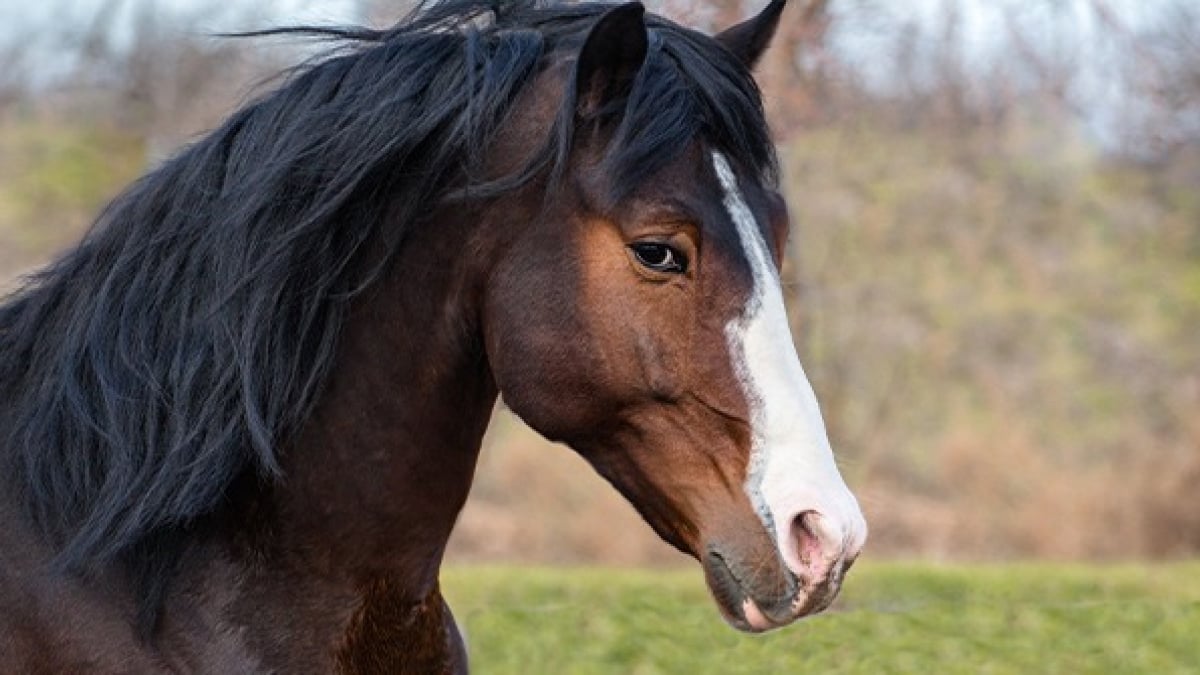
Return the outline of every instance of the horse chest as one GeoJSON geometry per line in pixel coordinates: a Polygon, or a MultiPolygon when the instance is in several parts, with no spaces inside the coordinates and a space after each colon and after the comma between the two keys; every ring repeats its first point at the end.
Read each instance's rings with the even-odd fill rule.
{"type": "Polygon", "coordinates": [[[423,601],[414,604],[400,595],[401,588],[384,580],[370,583],[365,591],[362,605],[352,618],[336,656],[337,674],[342,675],[369,675],[387,673],[405,673],[454,674],[467,672],[466,656],[462,641],[448,607],[436,588],[423,601]]]}

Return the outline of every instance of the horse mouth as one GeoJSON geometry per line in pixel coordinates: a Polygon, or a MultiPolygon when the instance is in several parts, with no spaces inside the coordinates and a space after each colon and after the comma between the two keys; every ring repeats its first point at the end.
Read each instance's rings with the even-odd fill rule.
{"type": "Polygon", "coordinates": [[[724,619],[737,630],[750,633],[761,633],[785,626],[799,619],[826,610],[839,593],[847,565],[837,565],[825,578],[809,582],[803,582],[785,570],[787,592],[783,594],[757,593],[751,584],[739,578],[723,555],[712,550],[704,558],[703,565],[709,588],[724,619]]]}

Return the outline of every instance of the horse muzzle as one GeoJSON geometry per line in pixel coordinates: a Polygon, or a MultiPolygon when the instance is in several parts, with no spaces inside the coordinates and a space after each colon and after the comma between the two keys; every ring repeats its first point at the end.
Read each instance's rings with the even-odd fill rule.
{"type": "Polygon", "coordinates": [[[709,587],[726,621],[739,630],[758,633],[784,626],[800,618],[820,612],[828,607],[837,596],[845,576],[861,550],[862,538],[845,535],[814,512],[800,515],[793,524],[792,541],[783,542],[782,551],[772,545],[770,553],[761,550],[756,554],[738,554],[735,547],[710,546],[703,557],[702,562],[709,587]]]}

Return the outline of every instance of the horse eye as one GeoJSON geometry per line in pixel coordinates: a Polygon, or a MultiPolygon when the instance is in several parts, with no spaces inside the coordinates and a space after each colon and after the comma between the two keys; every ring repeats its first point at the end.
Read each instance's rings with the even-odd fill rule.
{"type": "Polygon", "coordinates": [[[657,272],[680,274],[686,271],[687,260],[683,254],[666,244],[651,242],[642,242],[629,245],[640,265],[657,272]]]}

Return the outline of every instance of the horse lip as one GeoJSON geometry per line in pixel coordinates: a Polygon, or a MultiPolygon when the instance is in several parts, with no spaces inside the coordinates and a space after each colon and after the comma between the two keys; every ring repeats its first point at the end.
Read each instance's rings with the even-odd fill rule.
{"type": "Polygon", "coordinates": [[[739,630],[750,632],[761,632],[790,623],[801,615],[796,613],[796,602],[805,600],[805,594],[800,589],[796,579],[788,573],[788,593],[776,599],[764,600],[757,598],[750,591],[750,586],[742,581],[719,551],[710,549],[704,562],[710,589],[718,606],[729,623],[739,630]]]}
{"type": "Polygon", "coordinates": [[[703,564],[706,574],[707,584],[723,616],[736,628],[740,630],[751,630],[743,611],[744,592],[741,585],[733,575],[728,565],[720,554],[711,550],[704,558],[703,564]]]}
{"type": "Polygon", "coordinates": [[[844,563],[835,564],[826,577],[814,583],[804,583],[785,569],[788,580],[788,592],[780,598],[762,601],[749,591],[753,587],[742,581],[720,551],[710,547],[703,562],[710,590],[723,616],[734,628],[746,632],[758,633],[782,627],[804,617],[819,613],[831,605],[839,593],[845,573],[849,566],[844,563]]]}

